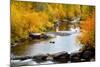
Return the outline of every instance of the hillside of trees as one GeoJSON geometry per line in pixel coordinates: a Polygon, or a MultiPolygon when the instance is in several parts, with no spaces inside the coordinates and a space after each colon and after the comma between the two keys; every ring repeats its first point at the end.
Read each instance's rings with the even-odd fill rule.
{"type": "Polygon", "coordinates": [[[94,40],[95,36],[94,38],[95,32],[94,28],[95,22],[95,14],[94,16],[95,12],[95,7],[93,6],[82,5],[76,4],[63,4],[51,3],[47,3],[31,2],[24,2],[14,1],[12,0],[11,3],[11,42],[13,43],[18,40],[22,38],[27,38],[29,33],[32,32],[41,32],[41,33],[43,32],[52,31],[52,28],[56,22],[54,21],[59,20],[60,20],[76,17],[81,17],[81,21],[79,22],[83,22],[80,25],[82,31],[86,31],[82,33],[84,34],[79,38],[82,43],[87,44],[92,44],[94,47],[94,40]]]}

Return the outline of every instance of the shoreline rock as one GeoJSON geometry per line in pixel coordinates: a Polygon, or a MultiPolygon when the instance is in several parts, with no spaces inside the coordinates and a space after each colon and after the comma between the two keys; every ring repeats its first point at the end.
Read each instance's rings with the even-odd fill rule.
{"type": "Polygon", "coordinates": [[[69,54],[65,51],[52,54],[48,54],[44,55],[40,54],[42,55],[30,56],[20,57],[16,57],[12,58],[11,56],[11,60],[18,60],[23,61],[28,59],[32,59],[34,61],[38,63],[46,62],[47,61],[51,61],[57,63],[67,63],[71,62],[69,63],[82,62],[88,62],[95,61],[95,49],[93,48],[89,49],[86,49],[82,51],[76,52],[69,54]]]}

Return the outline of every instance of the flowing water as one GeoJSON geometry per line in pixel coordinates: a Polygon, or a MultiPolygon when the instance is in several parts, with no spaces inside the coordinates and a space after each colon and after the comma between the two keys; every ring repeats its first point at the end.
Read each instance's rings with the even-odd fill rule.
{"type": "MultiPolygon", "coordinates": [[[[62,36],[56,35],[55,37],[48,40],[42,41],[28,45],[27,44],[23,45],[16,46],[13,48],[11,49],[13,49],[12,54],[19,56],[26,56],[27,55],[32,56],[40,54],[45,54],[49,53],[50,54],[60,52],[65,51],[69,53],[77,51],[81,48],[80,42],[79,44],[76,40],[78,38],[76,38],[78,34],[79,36],[79,32],[74,32],[74,34],[71,30],[70,35],[62,36]],[[52,42],[54,43],[49,43],[52,42]]],[[[65,33],[67,32],[64,31],[60,31],[65,33]]]]}
{"type": "MultiPolygon", "coordinates": [[[[79,42],[76,41],[77,37],[78,34],[79,36],[80,32],[79,31],[77,32],[76,33],[74,29],[74,32],[70,31],[68,32],[67,30],[67,32],[71,34],[69,35],[63,35],[65,36],[56,35],[55,37],[48,40],[43,41],[39,41],[39,42],[28,45],[27,44],[23,45],[19,45],[14,47],[13,49],[12,47],[12,54],[15,56],[31,56],[43,54],[52,54],[64,51],[68,52],[70,55],[70,53],[78,51],[82,46],[81,46],[79,42]]],[[[30,60],[32,59],[28,60],[27,60],[23,62],[17,62],[17,63],[13,61],[12,62],[19,65],[26,65],[24,64],[28,65],[37,64],[36,62],[32,61],[30,60]]],[[[48,61],[47,61],[42,64],[47,64],[51,63],[51,64],[54,62],[48,61]]],[[[66,33],[66,31],[60,31],[59,33],[66,33]]],[[[55,33],[50,33],[53,34],[55,33]]]]}

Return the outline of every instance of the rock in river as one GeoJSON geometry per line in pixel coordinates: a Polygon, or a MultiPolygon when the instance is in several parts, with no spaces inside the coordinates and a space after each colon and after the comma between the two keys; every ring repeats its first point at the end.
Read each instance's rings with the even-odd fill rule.
{"type": "Polygon", "coordinates": [[[33,59],[35,61],[38,63],[46,61],[47,55],[36,55],[38,56],[34,56],[33,59]]]}
{"type": "Polygon", "coordinates": [[[86,61],[90,61],[94,56],[93,52],[88,50],[84,51],[82,54],[82,58],[86,60],[86,61]]]}
{"type": "Polygon", "coordinates": [[[81,62],[81,52],[77,52],[75,53],[71,53],[70,56],[70,61],[73,62],[81,62]]]}
{"type": "Polygon", "coordinates": [[[54,62],[62,63],[66,63],[70,60],[69,55],[67,52],[59,52],[61,53],[56,53],[53,58],[54,62]]]}

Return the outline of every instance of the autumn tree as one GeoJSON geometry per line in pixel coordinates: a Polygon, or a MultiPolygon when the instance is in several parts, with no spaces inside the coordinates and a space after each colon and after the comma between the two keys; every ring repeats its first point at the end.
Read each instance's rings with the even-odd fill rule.
{"type": "Polygon", "coordinates": [[[45,32],[48,28],[52,26],[52,23],[49,21],[48,16],[45,12],[43,12],[39,11],[39,12],[34,9],[36,8],[34,3],[28,2],[15,2],[15,1],[11,3],[11,41],[13,42],[22,38],[27,38],[30,31],[31,32],[45,32]]]}
{"type": "Polygon", "coordinates": [[[80,25],[82,33],[81,37],[79,38],[83,45],[84,43],[85,46],[94,47],[95,47],[95,14],[93,13],[92,15],[88,16],[86,20],[81,22],[81,25],[80,25]]]}
{"type": "MultiPolygon", "coordinates": [[[[50,3],[45,3],[31,2],[27,2],[19,1],[11,0],[11,41],[14,42],[17,40],[20,40],[22,38],[27,38],[29,33],[32,32],[41,32],[39,33],[43,32],[52,31],[53,29],[54,24],[58,22],[55,22],[55,20],[61,20],[66,19],[70,17],[71,18],[80,16],[85,17],[92,15],[93,7],[81,5],[71,4],[66,4],[50,3]]],[[[84,23],[82,28],[85,28],[85,22],[84,23]]],[[[63,29],[67,27],[64,27],[62,26],[63,29]]],[[[92,23],[92,18],[91,21],[92,23]]],[[[86,21],[87,22],[89,20],[86,21]]],[[[65,26],[67,26],[66,24],[65,26]]],[[[86,23],[87,24],[89,23],[86,23]]]]}

